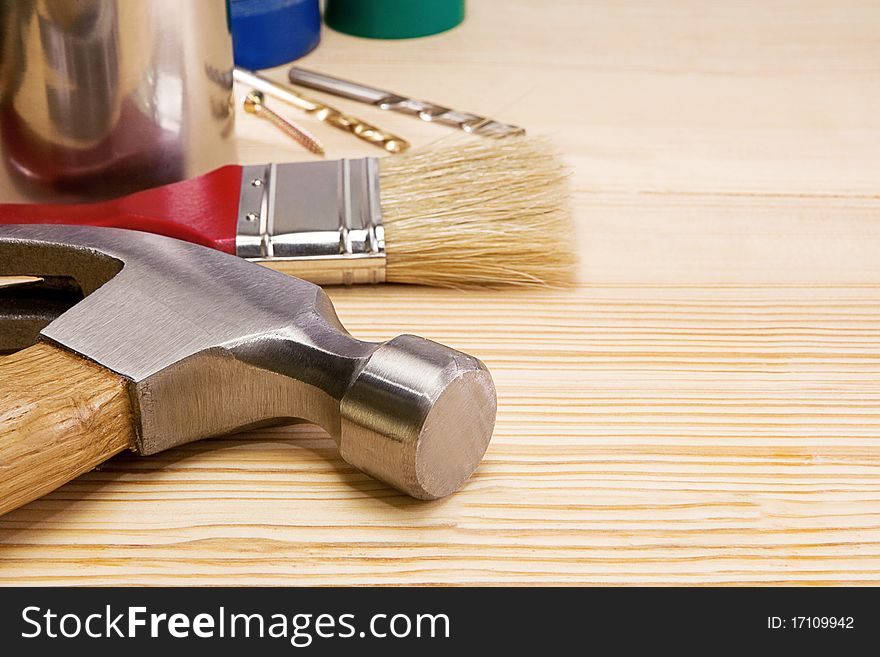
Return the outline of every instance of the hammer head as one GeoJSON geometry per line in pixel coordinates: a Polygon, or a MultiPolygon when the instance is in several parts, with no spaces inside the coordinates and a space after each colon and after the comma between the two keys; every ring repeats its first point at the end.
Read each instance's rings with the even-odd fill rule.
{"type": "Polygon", "coordinates": [[[320,287],[201,246],[144,233],[106,228],[28,225],[0,227],[0,274],[74,278],[86,297],[42,329],[40,339],[53,341],[127,378],[138,422],[138,450],[145,455],[197,439],[299,418],[321,425],[337,442],[347,462],[415,497],[427,500],[455,491],[478,465],[492,435],[496,408],[495,390],[489,373],[478,359],[422,338],[404,335],[381,344],[358,341],[346,332],[320,287]]]}

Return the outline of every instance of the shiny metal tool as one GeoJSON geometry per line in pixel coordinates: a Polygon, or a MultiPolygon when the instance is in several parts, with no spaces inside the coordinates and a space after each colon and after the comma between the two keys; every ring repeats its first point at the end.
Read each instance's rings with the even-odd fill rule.
{"type": "Polygon", "coordinates": [[[301,94],[288,87],[283,86],[256,73],[237,67],[233,71],[234,80],[282,100],[324,122],[385,150],[391,153],[400,153],[406,151],[410,145],[407,141],[399,137],[319,101],[301,94]]]}
{"type": "MultiPolygon", "coordinates": [[[[344,461],[416,498],[435,499],[456,491],[477,467],[492,435],[496,408],[495,389],[490,374],[479,359],[423,338],[405,334],[380,344],[357,341],[342,327],[326,294],[319,287],[220,252],[170,238],[119,229],[74,226],[0,225],[0,275],[26,275],[74,282],[85,297],[40,331],[37,345],[0,360],[0,393],[5,363],[39,347],[54,347],[120,378],[129,393],[135,437],[132,449],[145,456],[188,442],[251,427],[286,423],[297,417],[320,425],[335,439],[344,461]]],[[[0,440],[0,491],[8,488],[16,463],[2,462],[5,454],[0,440]]],[[[14,315],[0,323],[0,334],[16,330],[14,315]]],[[[101,430],[79,414],[75,419],[78,429],[101,430]]],[[[14,429],[11,438],[0,422],[0,439],[20,439],[14,429]]],[[[0,416],[21,420],[10,408],[0,408],[0,416]]],[[[22,407],[21,413],[38,413],[32,404],[22,407]]]]}
{"type": "Polygon", "coordinates": [[[415,116],[424,121],[448,125],[479,136],[499,138],[524,135],[526,131],[520,127],[499,122],[489,118],[465,112],[458,111],[429,102],[410,98],[391,92],[292,66],[288,73],[291,83],[365,103],[384,109],[415,116]]]}
{"type": "Polygon", "coordinates": [[[245,110],[249,113],[266,119],[302,146],[314,154],[323,155],[325,151],[320,141],[312,134],[297,124],[285,119],[272,110],[265,106],[262,92],[254,90],[247,94],[244,103],[245,110]]]}

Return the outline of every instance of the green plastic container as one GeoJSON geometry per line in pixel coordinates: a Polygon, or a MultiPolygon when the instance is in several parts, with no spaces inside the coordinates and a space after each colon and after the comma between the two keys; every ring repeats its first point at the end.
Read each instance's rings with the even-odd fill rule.
{"type": "Polygon", "coordinates": [[[401,39],[427,36],[451,29],[463,21],[465,14],[465,0],[327,0],[324,15],[325,22],[330,27],[338,31],[361,37],[384,39],[401,39]]]}

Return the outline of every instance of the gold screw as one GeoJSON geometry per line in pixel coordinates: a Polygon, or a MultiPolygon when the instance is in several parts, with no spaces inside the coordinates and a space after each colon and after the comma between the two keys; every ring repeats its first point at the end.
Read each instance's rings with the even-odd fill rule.
{"type": "Polygon", "coordinates": [[[309,151],[322,156],[325,151],[319,140],[307,131],[294,123],[288,121],[264,105],[264,97],[261,92],[253,90],[245,97],[244,108],[246,112],[265,118],[309,151]]]}

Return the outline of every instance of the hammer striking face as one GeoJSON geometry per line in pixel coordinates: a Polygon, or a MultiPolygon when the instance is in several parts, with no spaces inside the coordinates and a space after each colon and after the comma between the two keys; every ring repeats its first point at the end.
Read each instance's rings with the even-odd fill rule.
{"type": "MultiPolygon", "coordinates": [[[[57,349],[69,365],[71,357],[120,380],[127,397],[133,449],[145,456],[190,441],[262,425],[279,424],[298,418],[320,425],[334,438],[345,461],[414,497],[431,500],[452,493],[469,477],[485,453],[494,425],[496,401],[492,380],[483,363],[469,355],[419,337],[403,335],[381,344],[358,341],[342,327],[326,294],[317,286],[264,268],[227,254],[172,239],[139,232],[105,228],[29,225],[0,227],[0,274],[73,278],[87,296],[40,331],[39,344],[7,358],[27,363],[23,355],[34,349],[57,349]]],[[[16,460],[24,453],[33,458],[53,430],[37,404],[20,402],[16,388],[28,385],[28,374],[0,361],[0,513],[47,492],[46,485],[27,491],[16,460]],[[30,447],[9,450],[10,441],[27,441],[30,447]]],[[[87,418],[77,418],[76,431],[90,431],[107,441],[106,428],[87,418]]],[[[68,476],[49,472],[53,488],[98,463],[77,463],[68,476]]],[[[67,407],[80,414],[83,406],[72,402],[67,407]]]]}

